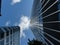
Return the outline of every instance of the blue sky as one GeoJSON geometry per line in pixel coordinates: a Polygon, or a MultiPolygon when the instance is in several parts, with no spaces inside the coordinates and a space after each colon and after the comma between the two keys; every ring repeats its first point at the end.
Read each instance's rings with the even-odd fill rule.
{"type": "MultiPolygon", "coordinates": [[[[0,18],[0,26],[14,26],[14,25],[19,23],[20,21],[21,16],[25,16],[30,17],[31,15],[32,8],[33,2],[33,0],[20,0],[22,1],[15,4],[12,4],[12,0],[2,0],[2,7],[1,12],[2,10],[2,16],[0,18]]],[[[23,36],[20,40],[20,45],[27,45],[28,38],[31,39],[35,38],[34,37],[33,34],[30,29],[26,30],[24,32],[26,35],[25,39],[23,36]]]]}

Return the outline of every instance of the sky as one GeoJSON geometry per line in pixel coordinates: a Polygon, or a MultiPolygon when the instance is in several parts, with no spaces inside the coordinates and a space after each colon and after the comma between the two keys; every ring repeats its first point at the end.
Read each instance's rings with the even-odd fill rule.
{"type": "MultiPolygon", "coordinates": [[[[30,18],[32,9],[33,1],[34,0],[2,0],[2,7],[1,11],[2,15],[0,18],[0,27],[3,26],[15,26],[19,24],[20,24],[21,20],[21,17],[25,16],[29,18],[30,18]]],[[[32,32],[31,29],[25,29],[24,31],[23,29],[23,34],[24,32],[25,36],[22,36],[20,39],[20,45],[27,45],[28,39],[32,39],[31,40],[35,37],[34,36],[32,32]]]]}

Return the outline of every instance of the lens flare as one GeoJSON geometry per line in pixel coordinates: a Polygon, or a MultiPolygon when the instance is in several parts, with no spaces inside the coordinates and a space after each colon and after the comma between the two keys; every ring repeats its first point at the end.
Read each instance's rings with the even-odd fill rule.
{"type": "Polygon", "coordinates": [[[24,36],[25,38],[25,35],[23,31],[29,29],[30,25],[30,21],[29,17],[25,16],[22,16],[20,20],[20,25],[19,23],[20,29],[20,37],[24,36]]]}

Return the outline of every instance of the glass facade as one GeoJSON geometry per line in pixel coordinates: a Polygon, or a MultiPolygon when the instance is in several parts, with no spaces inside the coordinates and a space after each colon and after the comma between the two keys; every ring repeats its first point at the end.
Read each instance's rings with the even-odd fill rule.
{"type": "Polygon", "coordinates": [[[47,45],[59,45],[60,44],[60,0],[34,0],[34,3],[33,2],[32,15],[31,15],[31,24],[34,24],[34,26],[33,27],[31,27],[31,29],[34,35],[35,35],[36,39],[40,40],[41,41],[47,45]],[[39,38],[39,37],[41,37],[39,38]],[[37,23],[36,23],[37,22],[37,23]],[[35,24],[34,23],[35,23],[35,24]]]}
{"type": "Polygon", "coordinates": [[[0,29],[2,32],[0,35],[0,45],[20,45],[20,27],[16,26],[12,27],[4,27],[0,28],[0,29]]]}
{"type": "Polygon", "coordinates": [[[44,32],[43,32],[43,20],[41,19],[42,18],[42,16],[38,17],[40,13],[43,11],[40,11],[42,5],[42,2],[44,3],[44,1],[41,0],[34,0],[34,3],[33,2],[32,15],[31,15],[31,22],[30,22],[33,25],[33,27],[31,27],[31,29],[35,37],[36,37],[36,39],[42,42],[45,43],[45,40],[44,40],[44,32]],[[39,27],[40,24],[42,26],[42,28],[39,27]],[[37,17],[38,17],[38,18],[37,17]]]}

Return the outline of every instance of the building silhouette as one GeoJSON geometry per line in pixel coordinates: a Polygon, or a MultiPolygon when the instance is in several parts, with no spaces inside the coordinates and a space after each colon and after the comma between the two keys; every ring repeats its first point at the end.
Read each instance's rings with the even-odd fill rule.
{"type": "Polygon", "coordinates": [[[32,40],[28,39],[28,45],[43,45],[42,42],[39,41],[34,39],[32,40]]]}
{"type": "Polygon", "coordinates": [[[0,45],[20,45],[20,27],[16,26],[13,26],[9,27],[0,27],[0,45]]]}
{"type": "Polygon", "coordinates": [[[1,5],[2,1],[0,0],[0,17],[1,15],[1,5]]]}
{"type": "Polygon", "coordinates": [[[44,44],[46,44],[46,45],[59,45],[60,44],[60,0],[34,0],[34,3],[33,2],[32,15],[31,15],[31,24],[34,24],[34,26],[33,27],[31,27],[31,29],[37,40],[41,41],[41,42],[43,42],[44,44]],[[37,21],[38,23],[36,23],[37,21]],[[34,23],[35,23],[35,24],[34,23]]]}

